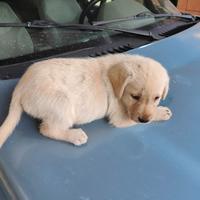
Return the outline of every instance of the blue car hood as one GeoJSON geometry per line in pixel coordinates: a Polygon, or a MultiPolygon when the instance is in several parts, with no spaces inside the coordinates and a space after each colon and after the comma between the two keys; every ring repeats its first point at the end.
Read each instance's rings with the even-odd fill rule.
{"type": "MultiPolygon", "coordinates": [[[[81,147],[75,147],[67,143],[50,140],[38,134],[36,121],[24,114],[24,115],[14,133],[0,151],[0,199],[39,200],[53,200],[57,199],[80,200],[174,200],[200,199],[200,131],[199,127],[200,113],[200,23],[180,33],[157,42],[129,51],[130,54],[139,54],[151,57],[161,62],[168,70],[171,78],[170,89],[167,99],[163,103],[172,109],[173,117],[169,121],[136,126],[122,129],[112,128],[103,119],[81,126],[89,135],[89,143],[81,147]]],[[[0,81],[0,119],[2,123],[7,113],[10,97],[17,80],[0,81]]]]}

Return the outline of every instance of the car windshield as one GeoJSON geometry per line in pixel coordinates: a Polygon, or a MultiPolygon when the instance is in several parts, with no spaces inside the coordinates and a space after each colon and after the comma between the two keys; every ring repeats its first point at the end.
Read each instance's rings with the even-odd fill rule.
{"type": "Polygon", "coordinates": [[[155,23],[162,19],[158,19],[152,15],[145,14],[143,13],[166,14],[180,14],[178,10],[167,0],[58,0],[54,1],[44,0],[10,0],[8,1],[0,1],[0,44],[1,48],[0,55],[0,60],[6,60],[25,56],[44,55],[52,51],[55,55],[58,52],[73,51],[78,49],[87,48],[92,44],[94,46],[98,46],[103,43],[109,42],[112,43],[112,37],[119,33],[115,31],[104,29],[100,31],[95,31],[89,28],[84,30],[77,28],[61,26],[63,27],[53,27],[49,28],[44,26],[39,28],[23,26],[17,27],[8,23],[17,23],[17,24],[29,22],[36,20],[40,20],[54,22],[60,24],[71,25],[84,24],[92,26],[96,22],[103,22],[115,19],[125,18],[131,16],[135,16],[137,17],[123,21],[119,21],[107,25],[107,27],[113,27],[122,28],[128,30],[134,30],[155,23]]]}

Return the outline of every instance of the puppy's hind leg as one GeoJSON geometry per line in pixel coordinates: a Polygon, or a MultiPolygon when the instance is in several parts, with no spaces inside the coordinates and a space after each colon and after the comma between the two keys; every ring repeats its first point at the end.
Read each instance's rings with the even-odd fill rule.
{"type": "Polygon", "coordinates": [[[46,122],[42,122],[40,126],[40,133],[43,135],[52,139],[63,141],[65,141],[73,144],[77,146],[79,146],[87,142],[88,137],[87,136],[85,132],[81,129],[74,129],[64,128],[58,124],[55,124],[55,121],[53,124],[46,122]]]}

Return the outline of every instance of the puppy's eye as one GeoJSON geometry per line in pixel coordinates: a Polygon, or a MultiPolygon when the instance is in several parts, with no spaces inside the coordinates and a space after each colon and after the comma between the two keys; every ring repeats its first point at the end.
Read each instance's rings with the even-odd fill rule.
{"type": "Polygon", "coordinates": [[[161,97],[157,96],[153,99],[156,101],[161,97]]]}
{"type": "Polygon", "coordinates": [[[140,98],[140,96],[139,95],[135,95],[131,94],[131,97],[135,100],[139,100],[140,98]]]}

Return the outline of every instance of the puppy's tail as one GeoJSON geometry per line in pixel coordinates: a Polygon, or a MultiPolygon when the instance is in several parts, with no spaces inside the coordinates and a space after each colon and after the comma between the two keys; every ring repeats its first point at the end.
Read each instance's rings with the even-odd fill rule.
{"type": "Polygon", "coordinates": [[[11,134],[15,128],[19,121],[21,117],[23,111],[21,106],[20,103],[20,98],[17,94],[16,96],[14,91],[13,96],[10,105],[8,114],[5,120],[1,126],[0,129],[0,149],[4,143],[11,134]]]}

